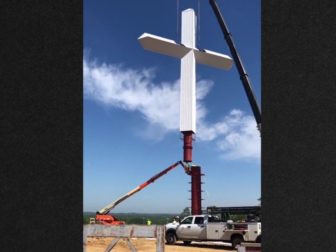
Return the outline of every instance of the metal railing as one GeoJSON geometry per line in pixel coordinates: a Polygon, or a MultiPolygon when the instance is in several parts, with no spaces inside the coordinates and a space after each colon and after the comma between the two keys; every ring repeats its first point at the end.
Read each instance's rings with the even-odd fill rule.
{"type": "Polygon", "coordinates": [[[128,225],[114,226],[95,224],[91,224],[83,226],[83,251],[86,252],[88,237],[115,237],[105,250],[105,252],[111,252],[120,239],[124,239],[132,252],[136,252],[137,250],[135,246],[131,242],[130,238],[156,238],[156,252],[164,252],[165,236],[165,230],[164,226],[158,225],[145,226],[143,225],[128,225]]]}

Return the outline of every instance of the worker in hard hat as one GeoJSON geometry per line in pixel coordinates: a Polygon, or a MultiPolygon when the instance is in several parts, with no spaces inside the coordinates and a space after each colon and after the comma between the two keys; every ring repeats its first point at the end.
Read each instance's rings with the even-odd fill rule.
{"type": "Polygon", "coordinates": [[[148,226],[152,224],[152,221],[149,219],[147,219],[147,224],[148,226]]]}
{"type": "Polygon", "coordinates": [[[179,218],[180,220],[179,216],[175,216],[172,223],[176,225],[179,223],[179,218]]]}

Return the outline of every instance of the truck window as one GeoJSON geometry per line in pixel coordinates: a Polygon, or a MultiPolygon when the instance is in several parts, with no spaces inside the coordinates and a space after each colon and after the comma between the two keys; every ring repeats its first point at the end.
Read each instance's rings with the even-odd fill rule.
{"type": "Polygon", "coordinates": [[[221,219],[217,216],[212,216],[208,218],[209,222],[221,222],[221,219]]]}
{"type": "Polygon", "coordinates": [[[203,224],[204,222],[204,218],[202,217],[196,217],[194,223],[195,224],[203,224]]]}
{"type": "Polygon", "coordinates": [[[189,217],[185,219],[180,223],[183,224],[191,224],[192,222],[193,217],[189,217]]]}

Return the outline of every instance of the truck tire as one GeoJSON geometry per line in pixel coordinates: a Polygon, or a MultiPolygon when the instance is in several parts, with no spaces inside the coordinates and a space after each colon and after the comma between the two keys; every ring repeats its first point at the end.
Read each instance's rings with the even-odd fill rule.
{"type": "Polygon", "coordinates": [[[172,232],[168,232],[166,235],[166,240],[167,244],[171,245],[175,244],[176,240],[176,235],[172,232]]]}
{"type": "Polygon", "coordinates": [[[256,239],[257,244],[258,243],[261,243],[261,235],[259,235],[256,239]]]}
{"type": "Polygon", "coordinates": [[[240,235],[233,235],[231,238],[232,248],[234,248],[234,249],[243,242],[244,242],[244,240],[242,236],[240,235]]]}
{"type": "Polygon", "coordinates": [[[188,246],[189,245],[190,245],[192,241],[183,241],[184,245],[188,246]]]}

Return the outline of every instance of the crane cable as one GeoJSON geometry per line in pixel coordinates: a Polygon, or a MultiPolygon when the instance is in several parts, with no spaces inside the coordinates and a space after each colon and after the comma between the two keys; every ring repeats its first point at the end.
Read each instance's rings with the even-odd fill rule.
{"type": "MultiPolygon", "coordinates": [[[[197,39],[197,43],[196,47],[200,48],[200,35],[201,29],[200,25],[201,19],[201,7],[200,0],[198,0],[198,4],[197,19],[197,39]]],[[[180,41],[179,32],[180,34],[180,24],[179,19],[180,5],[179,0],[176,0],[176,41],[180,41]]]]}
{"type": "Polygon", "coordinates": [[[177,0],[176,3],[177,9],[176,7],[177,12],[176,19],[176,26],[177,24],[176,31],[176,40],[177,42],[181,41],[179,39],[179,0],[177,0]]]}
{"type": "Polygon", "coordinates": [[[201,15],[200,4],[200,0],[198,0],[198,6],[197,21],[197,43],[196,47],[199,48],[200,48],[200,29],[201,15]]]}

